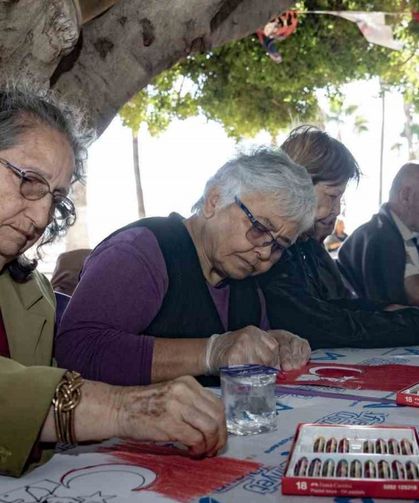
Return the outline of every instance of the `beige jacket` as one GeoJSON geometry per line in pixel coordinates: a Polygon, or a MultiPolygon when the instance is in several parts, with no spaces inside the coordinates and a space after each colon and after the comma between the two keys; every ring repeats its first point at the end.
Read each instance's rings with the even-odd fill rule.
{"type": "MultiPolygon", "coordinates": [[[[20,284],[15,282],[6,270],[0,276],[0,309],[7,335],[11,359],[0,358],[0,473],[19,476],[28,465],[28,461],[50,407],[55,388],[65,371],[51,367],[55,314],[55,300],[50,284],[44,276],[36,272],[28,282],[20,284]]],[[[40,461],[46,461],[50,453],[44,452],[40,461]]]]}

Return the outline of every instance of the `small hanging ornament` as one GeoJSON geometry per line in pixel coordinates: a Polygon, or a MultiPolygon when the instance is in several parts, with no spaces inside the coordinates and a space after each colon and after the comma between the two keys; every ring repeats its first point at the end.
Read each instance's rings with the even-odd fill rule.
{"type": "Polygon", "coordinates": [[[256,33],[261,44],[265,49],[272,60],[278,63],[282,62],[282,56],[277,47],[277,42],[283,40],[291,35],[296,30],[298,23],[297,15],[296,11],[290,10],[284,12],[271,20],[261,29],[256,31],[256,33]]]}
{"type": "Polygon", "coordinates": [[[278,16],[274,18],[267,23],[263,29],[264,35],[270,38],[278,40],[283,40],[289,36],[294,33],[297,28],[298,22],[297,14],[295,10],[290,10],[284,12],[278,16]]]}

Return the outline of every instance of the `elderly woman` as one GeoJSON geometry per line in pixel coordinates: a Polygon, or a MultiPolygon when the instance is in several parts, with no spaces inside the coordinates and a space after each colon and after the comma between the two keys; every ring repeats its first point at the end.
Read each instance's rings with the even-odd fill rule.
{"type": "Polygon", "coordinates": [[[122,388],[83,380],[77,373],[51,367],[54,324],[54,295],[48,282],[36,269],[36,261],[29,262],[22,254],[41,239],[43,243],[52,241],[57,234],[64,231],[74,220],[74,208],[67,196],[71,183],[81,177],[83,168],[82,155],[84,150],[80,139],[72,128],[69,115],[53,102],[15,89],[0,91],[0,374],[0,472],[17,476],[32,463],[45,460],[50,453],[41,449],[46,441],[72,443],[76,440],[96,440],[118,436],[155,440],[178,440],[188,446],[193,454],[214,455],[227,439],[222,403],[190,377],[183,377],[169,383],[145,387],[122,388]]]}
{"type": "Polygon", "coordinates": [[[365,299],[354,299],[346,287],[333,260],[323,246],[323,241],[330,233],[340,212],[340,203],[348,182],[352,179],[357,180],[360,175],[358,164],[348,149],[339,141],[313,126],[301,126],[292,131],[281,147],[296,162],[306,167],[312,179],[317,197],[317,205],[314,226],[287,251],[287,256],[260,279],[267,302],[268,316],[272,327],[291,330],[308,339],[312,347],[380,347],[418,344],[419,338],[417,332],[419,313],[418,309],[407,309],[391,312],[383,311],[384,305],[378,305],[365,299]]]}
{"type": "Polygon", "coordinates": [[[310,351],[307,342],[287,332],[269,331],[264,312],[264,303],[253,276],[266,272],[280,257],[283,251],[295,241],[299,233],[312,224],[315,197],[311,180],[304,169],[294,163],[281,151],[262,149],[250,155],[241,155],[226,164],[208,181],[202,198],[194,205],[194,215],[187,219],[173,213],[169,217],[143,219],[115,232],[101,243],[86,261],[79,284],[64,315],[56,343],[56,356],[59,364],[76,369],[86,376],[115,384],[128,385],[161,381],[186,374],[200,377],[207,386],[217,381],[209,375],[217,374],[219,367],[228,364],[261,363],[289,369],[303,365],[309,357],[310,351]]]}

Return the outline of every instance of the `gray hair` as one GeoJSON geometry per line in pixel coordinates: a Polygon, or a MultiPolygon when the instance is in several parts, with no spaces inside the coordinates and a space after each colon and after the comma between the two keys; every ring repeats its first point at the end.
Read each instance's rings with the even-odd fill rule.
{"type": "Polygon", "coordinates": [[[51,128],[63,134],[69,142],[75,157],[75,170],[72,182],[83,180],[87,155],[86,146],[92,139],[92,131],[87,131],[84,126],[84,118],[79,111],[60,101],[59,103],[51,92],[37,91],[30,87],[28,83],[8,83],[0,89],[0,151],[16,146],[19,142],[21,136],[29,130],[37,126],[43,125],[51,128]]]}
{"type": "Polygon", "coordinates": [[[239,197],[249,193],[258,193],[271,194],[277,197],[281,210],[281,217],[299,224],[300,232],[304,232],[313,225],[315,206],[315,197],[313,185],[311,178],[305,169],[291,160],[285,152],[279,149],[260,148],[249,154],[242,153],[222,166],[207,182],[202,197],[192,206],[192,212],[199,214],[202,210],[206,198],[210,190],[217,186],[220,193],[220,205],[223,207],[233,203],[235,196],[239,197]]]}
{"type": "Polygon", "coordinates": [[[390,201],[396,201],[399,193],[402,188],[407,185],[417,185],[417,178],[415,179],[419,174],[419,165],[418,161],[413,160],[403,165],[398,172],[393,180],[390,191],[389,196],[390,201]]]}
{"type": "MultiPolygon", "coordinates": [[[[75,159],[75,170],[72,177],[72,183],[83,180],[87,155],[86,147],[94,135],[84,127],[84,120],[78,111],[56,100],[51,93],[32,89],[27,82],[17,84],[9,82],[0,88],[0,151],[8,149],[18,145],[25,133],[39,126],[46,126],[63,134],[67,139],[72,149],[75,159]]],[[[46,230],[39,246],[50,243],[65,232],[75,222],[75,214],[64,206],[60,208],[58,206],[52,220],[46,230]]],[[[29,262],[23,257],[19,257],[9,264],[8,269],[16,281],[25,281],[36,266],[36,261],[29,262]]]]}

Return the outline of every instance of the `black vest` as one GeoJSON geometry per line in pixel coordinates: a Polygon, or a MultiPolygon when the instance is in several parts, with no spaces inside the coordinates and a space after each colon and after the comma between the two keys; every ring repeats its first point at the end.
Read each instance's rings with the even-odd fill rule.
{"type": "MultiPolygon", "coordinates": [[[[143,333],[157,337],[176,338],[204,338],[216,333],[221,333],[225,331],[203,275],[196,249],[180,215],[173,213],[168,217],[155,217],[142,219],[128,225],[112,234],[107,239],[121,231],[136,227],[146,227],[155,235],[164,258],[167,270],[169,286],[160,311],[143,333]]],[[[261,305],[254,278],[251,277],[241,281],[227,280],[230,287],[228,325],[227,330],[236,330],[249,325],[259,326],[261,319],[261,305]]],[[[219,383],[212,378],[205,377],[198,380],[206,385],[219,383]]]]}

